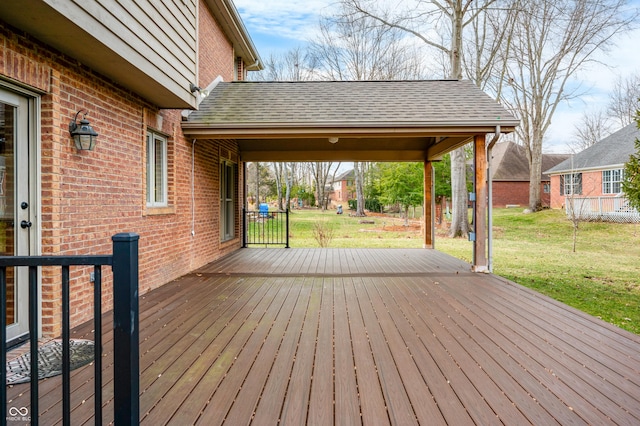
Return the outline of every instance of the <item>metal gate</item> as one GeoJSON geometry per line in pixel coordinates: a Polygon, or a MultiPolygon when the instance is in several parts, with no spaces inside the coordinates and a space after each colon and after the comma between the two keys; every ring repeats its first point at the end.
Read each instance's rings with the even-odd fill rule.
{"type": "Polygon", "coordinates": [[[261,245],[265,246],[274,245],[283,245],[289,249],[289,209],[285,210],[269,211],[264,203],[259,210],[249,210],[243,209],[243,226],[244,232],[243,247],[247,247],[250,245],[261,245]]]}

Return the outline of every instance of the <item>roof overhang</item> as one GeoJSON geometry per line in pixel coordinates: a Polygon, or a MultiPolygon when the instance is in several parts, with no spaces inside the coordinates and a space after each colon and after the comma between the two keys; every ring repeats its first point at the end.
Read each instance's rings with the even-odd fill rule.
{"type": "Polygon", "coordinates": [[[618,169],[622,169],[626,166],[623,162],[622,164],[612,164],[600,166],[586,167],[577,167],[572,169],[554,170],[552,171],[548,170],[542,173],[552,176],[566,174],[586,172],[613,170],[618,169]]]}
{"type": "MultiPolygon", "coordinates": [[[[427,127],[402,127],[398,125],[385,127],[332,126],[322,127],[283,126],[279,127],[271,126],[267,128],[258,125],[230,126],[206,126],[185,122],[182,129],[188,137],[198,139],[232,139],[238,142],[242,159],[246,161],[428,161],[438,161],[447,153],[470,142],[474,136],[495,132],[495,127],[487,126],[474,126],[465,128],[427,127]],[[337,143],[330,143],[329,138],[338,138],[337,143]]],[[[501,127],[502,134],[514,131],[514,126],[501,127]]]]}
{"type": "Polygon", "coordinates": [[[438,161],[447,153],[466,144],[476,136],[495,133],[500,126],[500,134],[513,132],[519,121],[469,82],[449,81],[408,81],[360,82],[292,82],[220,83],[203,102],[200,109],[189,114],[182,123],[182,130],[189,139],[237,140],[242,160],[250,161],[438,161]],[[464,109],[470,104],[470,112],[464,109]]]}

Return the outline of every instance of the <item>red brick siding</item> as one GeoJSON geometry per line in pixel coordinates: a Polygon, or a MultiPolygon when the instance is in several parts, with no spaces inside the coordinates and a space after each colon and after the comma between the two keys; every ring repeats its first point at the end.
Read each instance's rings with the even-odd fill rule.
{"type": "Polygon", "coordinates": [[[199,44],[198,53],[199,57],[198,78],[198,85],[204,88],[218,76],[222,76],[224,81],[233,81],[234,77],[234,63],[235,59],[232,45],[213,16],[209,12],[208,7],[204,1],[200,0],[199,5],[199,44]]]}
{"type": "MultiPolygon", "coordinates": [[[[529,205],[529,181],[494,181],[492,184],[493,207],[504,207],[507,205],[518,205],[525,207],[529,205]]],[[[542,182],[540,186],[541,203],[543,207],[549,206],[550,200],[550,193],[544,193],[544,184],[547,182],[542,182]]]]}
{"type": "MultiPolygon", "coordinates": [[[[598,170],[599,171],[579,172],[577,173],[582,173],[582,193],[577,195],[588,197],[610,196],[614,196],[617,194],[602,194],[602,171],[598,170]]],[[[551,178],[551,208],[563,208],[565,204],[565,196],[561,195],[560,186],[560,175],[553,175],[551,178]]]]}
{"type": "MultiPolygon", "coordinates": [[[[39,42],[19,33],[0,22],[0,75],[47,92],[41,98],[41,230],[43,254],[102,254],[111,252],[111,235],[120,232],[140,233],[140,295],[240,247],[240,203],[237,208],[236,239],[221,245],[219,227],[219,167],[221,146],[229,157],[238,161],[237,144],[233,141],[197,141],[192,160],[192,143],[180,132],[181,111],[161,110],[82,65],[39,42]],[[146,208],[145,138],[147,127],[166,134],[169,141],[169,208],[156,210],[146,208]],[[94,152],[78,152],[68,134],[68,123],[81,108],[89,111],[88,119],[100,135],[94,152]],[[192,216],[192,162],[194,167],[195,208],[192,216]],[[190,233],[195,216],[194,236],[190,233]]],[[[232,50],[213,20],[200,19],[200,31],[209,35],[201,45],[215,44],[215,55],[202,55],[199,65],[201,81],[208,82],[220,74],[226,79],[232,78],[234,61],[232,50]]],[[[61,290],[59,269],[44,269],[42,273],[42,321],[44,335],[56,335],[60,328],[60,302],[61,290]]],[[[71,274],[72,324],[91,318],[93,300],[88,268],[73,268],[71,274]]],[[[111,270],[104,268],[103,309],[112,309],[111,270]]]]}
{"type": "MultiPolygon", "coordinates": [[[[330,202],[331,206],[343,205],[343,207],[347,207],[348,201],[356,198],[355,192],[350,191],[349,181],[343,180],[338,182],[339,184],[339,188],[334,190],[333,191],[330,198],[330,202]]],[[[353,187],[353,182],[351,182],[351,187],[353,187]]]]}

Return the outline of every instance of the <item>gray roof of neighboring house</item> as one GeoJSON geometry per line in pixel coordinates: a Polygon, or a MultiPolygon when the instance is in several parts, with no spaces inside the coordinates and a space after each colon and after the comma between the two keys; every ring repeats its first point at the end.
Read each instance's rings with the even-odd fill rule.
{"type": "MultiPolygon", "coordinates": [[[[491,177],[493,181],[530,181],[529,166],[524,147],[512,142],[502,142],[495,145],[492,150],[492,158],[491,177]]],[[[542,181],[548,181],[549,177],[544,171],[560,163],[569,157],[569,154],[542,154],[542,172],[541,177],[542,181]]]]}
{"type": "Polygon", "coordinates": [[[559,164],[544,173],[555,174],[580,170],[606,168],[612,166],[621,166],[628,162],[630,155],[635,152],[635,140],[640,137],[640,130],[634,122],[598,142],[590,147],[576,154],[559,164]]]}
{"type": "Polygon", "coordinates": [[[336,177],[333,181],[334,182],[340,182],[340,181],[353,179],[355,178],[354,169],[351,169],[344,172],[337,176],[336,177]]]}
{"type": "Polygon", "coordinates": [[[333,81],[279,82],[220,82],[201,103],[198,110],[189,114],[187,123],[199,122],[211,125],[256,124],[320,125],[344,123],[370,125],[382,125],[392,123],[398,125],[419,125],[450,126],[483,124],[498,125],[517,125],[518,120],[468,80],[421,80],[417,81],[333,81]]]}

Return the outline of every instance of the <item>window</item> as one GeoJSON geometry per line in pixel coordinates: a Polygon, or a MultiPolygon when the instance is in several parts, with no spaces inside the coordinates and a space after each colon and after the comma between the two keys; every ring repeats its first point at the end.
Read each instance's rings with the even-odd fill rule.
{"type": "Polygon", "coordinates": [[[550,193],[550,189],[551,185],[548,183],[544,183],[543,188],[543,192],[546,194],[550,193]]]}
{"type": "Polygon", "coordinates": [[[237,167],[234,163],[227,161],[220,162],[220,212],[221,240],[226,241],[232,239],[235,235],[235,179],[237,167]]]}
{"type": "Polygon", "coordinates": [[[572,174],[560,175],[560,195],[578,195],[582,194],[582,173],[576,173],[572,174]]]}
{"type": "Polygon", "coordinates": [[[167,138],[152,131],[148,131],[147,136],[147,198],[147,206],[152,207],[165,207],[168,205],[167,200],[167,143],[167,138]]]}
{"type": "Polygon", "coordinates": [[[621,192],[621,184],[624,179],[624,169],[615,169],[613,170],[606,170],[602,172],[602,194],[616,194],[621,192]]]}

